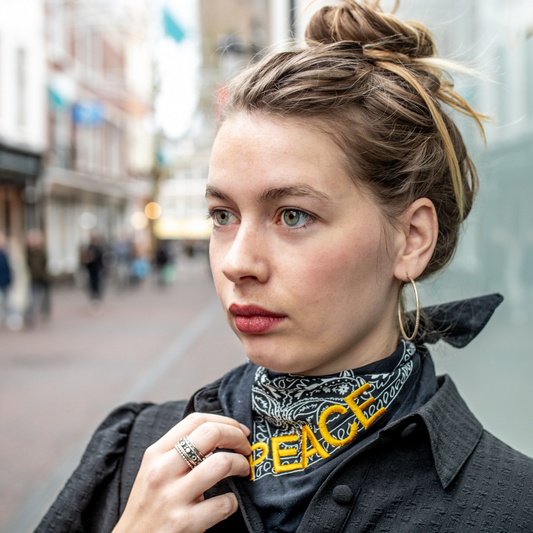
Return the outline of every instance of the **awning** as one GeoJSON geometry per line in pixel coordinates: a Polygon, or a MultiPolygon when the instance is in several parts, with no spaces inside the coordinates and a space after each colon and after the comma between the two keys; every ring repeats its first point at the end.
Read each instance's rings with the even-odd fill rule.
{"type": "Polygon", "coordinates": [[[0,183],[8,183],[23,186],[29,183],[33,184],[41,172],[41,154],[39,153],[30,151],[0,143],[0,183]]]}

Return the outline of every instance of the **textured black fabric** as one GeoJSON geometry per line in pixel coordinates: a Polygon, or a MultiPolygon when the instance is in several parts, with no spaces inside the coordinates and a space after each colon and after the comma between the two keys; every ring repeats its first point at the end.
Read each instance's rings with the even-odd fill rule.
{"type": "Polygon", "coordinates": [[[35,531],[39,533],[110,533],[115,526],[125,506],[143,456],[145,449],[161,437],[174,425],[181,420],[186,402],[169,402],[161,405],[154,405],[149,403],[127,404],[113,411],[95,432],[77,468],[40,524],[35,531]]]}
{"type": "Polygon", "coordinates": [[[139,413],[132,425],[124,456],[124,462],[122,466],[119,499],[119,516],[123,512],[137,474],[145,450],[165,434],[182,419],[186,404],[184,400],[174,402],[168,402],[158,405],[150,405],[139,413]]]}
{"type": "MultiPolygon", "coordinates": [[[[449,377],[440,377],[439,390],[422,408],[382,429],[375,440],[348,457],[339,465],[318,490],[300,524],[299,533],[349,532],[444,533],[532,532],[533,528],[533,460],[510,448],[485,431],[463,402],[449,377]],[[339,501],[339,492],[347,493],[346,486],[353,495],[351,501],[339,501]]],[[[172,402],[163,406],[129,405],[114,411],[96,432],[81,463],[36,531],[40,533],[109,533],[117,521],[134,479],[135,469],[142,457],[142,445],[128,447],[128,435],[135,425],[135,435],[148,445],[159,438],[173,422],[162,423],[169,416],[176,420],[184,404],[172,402]],[[154,417],[161,422],[152,423],[154,417]]],[[[264,527],[257,511],[246,492],[240,478],[223,481],[208,492],[207,497],[233,490],[240,501],[240,510],[230,518],[211,529],[210,533],[264,533],[264,527]]],[[[217,400],[216,387],[211,387],[191,399],[201,411],[219,411],[221,406],[217,400]]]]}
{"type": "Polygon", "coordinates": [[[79,465],[40,524],[35,531],[39,533],[106,533],[111,532],[119,517],[120,472],[131,429],[138,414],[151,404],[126,404],[111,413],[96,431],[88,445],[79,465]]]}
{"type": "MultiPolygon", "coordinates": [[[[390,423],[341,462],[316,491],[296,533],[379,533],[533,533],[533,460],[512,449],[484,430],[466,406],[449,377],[440,377],[438,391],[419,409],[390,423]]],[[[156,440],[179,420],[185,406],[183,402],[172,402],[159,406],[148,404],[129,404],[114,411],[96,431],[78,467],[37,529],[37,533],[108,533],[112,531],[126,502],[145,448],[156,440]]],[[[262,521],[240,478],[231,478],[218,484],[205,494],[209,497],[232,490],[239,500],[240,508],[233,516],[210,529],[210,533],[265,533],[262,521]]],[[[493,298],[477,320],[467,314],[479,311],[480,302],[438,308],[447,315],[448,325],[442,321],[443,330],[460,342],[468,341],[493,312],[496,302],[493,298]]],[[[194,411],[222,413],[222,405],[218,397],[220,380],[195,394],[188,403],[185,414],[194,411]]]]}
{"type": "MultiPolygon", "coordinates": [[[[377,438],[347,457],[324,482],[312,500],[297,533],[368,533],[373,532],[410,533],[531,533],[533,529],[533,460],[512,449],[484,430],[479,422],[469,410],[449,377],[441,376],[437,393],[417,411],[390,424],[380,431],[377,438]],[[349,501],[339,501],[339,486],[344,494],[349,489],[353,496],[349,501]]],[[[214,495],[233,489],[241,503],[240,510],[228,521],[219,524],[209,532],[261,533],[265,530],[257,510],[246,493],[243,480],[236,478],[222,488],[216,486],[210,493],[214,495]]],[[[217,406],[214,389],[210,389],[207,395],[205,390],[195,399],[197,407],[217,406]]]]}

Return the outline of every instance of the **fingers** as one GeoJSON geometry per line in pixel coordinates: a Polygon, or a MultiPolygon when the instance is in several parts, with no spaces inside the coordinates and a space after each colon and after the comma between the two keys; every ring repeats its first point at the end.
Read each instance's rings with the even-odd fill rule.
{"type": "Polygon", "coordinates": [[[190,513],[191,521],[194,523],[195,531],[205,531],[227,518],[237,511],[238,507],[237,499],[233,493],[227,493],[204,501],[196,505],[190,513]]]}
{"type": "Polygon", "coordinates": [[[180,479],[180,483],[184,490],[184,494],[188,494],[188,502],[198,501],[198,497],[221,480],[233,476],[247,477],[250,473],[250,464],[247,458],[239,454],[224,452],[220,452],[212,455],[202,462],[199,466],[194,468],[190,473],[180,479]]]}
{"type": "Polygon", "coordinates": [[[250,433],[249,429],[230,418],[211,414],[194,413],[172,428],[159,440],[146,450],[125,510],[117,526],[117,531],[175,531],[176,516],[181,516],[179,531],[202,532],[228,517],[238,509],[237,500],[232,493],[204,501],[204,492],[228,476],[249,476],[249,461],[245,456],[252,452],[247,437],[250,433]],[[197,449],[206,457],[198,466],[191,470],[186,462],[173,447],[186,434],[197,449]],[[211,453],[218,448],[233,450],[238,453],[225,452],[211,453]]]}
{"type": "Polygon", "coordinates": [[[196,448],[205,456],[217,448],[230,449],[243,455],[247,455],[251,454],[251,449],[250,444],[247,439],[242,430],[231,425],[221,424],[213,422],[207,422],[196,428],[193,432],[189,434],[189,438],[196,448]]]}
{"type": "MultiPolygon", "coordinates": [[[[233,427],[240,430],[246,436],[250,434],[250,430],[233,419],[224,416],[201,413],[192,413],[171,429],[155,443],[151,447],[155,453],[165,453],[172,449],[179,439],[186,435],[190,435],[192,432],[203,424],[210,422],[221,424],[233,427]]],[[[201,449],[204,454],[206,453],[201,449]]],[[[195,445],[197,444],[193,441],[195,445]]]]}
{"type": "MultiPolygon", "coordinates": [[[[209,454],[218,448],[223,449],[234,450],[239,457],[247,456],[251,454],[251,449],[250,444],[241,429],[238,429],[233,426],[211,422],[207,422],[196,429],[189,435],[189,439],[193,444],[204,456],[209,456],[203,461],[205,462],[210,459],[209,454]]],[[[179,452],[173,448],[164,454],[161,459],[168,464],[165,468],[168,472],[173,472],[178,475],[186,474],[189,470],[189,466],[179,452]]],[[[248,460],[245,459],[247,465],[249,466],[248,460]]]]}

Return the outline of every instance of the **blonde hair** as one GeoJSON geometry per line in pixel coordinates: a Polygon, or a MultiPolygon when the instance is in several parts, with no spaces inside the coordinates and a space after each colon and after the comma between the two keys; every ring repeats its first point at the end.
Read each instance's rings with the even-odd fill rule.
{"type": "Polygon", "coordinates": [[[456,91],[447,70],[468,70],[458,64],[438,58],[432,34],[427,27],[416,21],[401,21],[395,14],[382,12],[378,0],[369,0],[359,3],[354,0],[345,0],[339,5],[322,7],[311,19],[306,30],[307,45],[304,49],[271,54],[242,73],[230,84],[223,119],[240,112],[260,112],[270,116],[305,119],[332,136],[346,156],[347,169],[355,183],[361,183],[371,192],[392,225],[408,206],[418,198],[429,198],[435,206],[439,223],[439,235],[434,253],[421,278],[438,271],[451,260],[457,245],[460,224],[470,211],[478,185],[477,173],[457,126],[443,110],[442,103],[473,119],[483,135],[482,121],[487,117],[475,111],[456,91]]]}

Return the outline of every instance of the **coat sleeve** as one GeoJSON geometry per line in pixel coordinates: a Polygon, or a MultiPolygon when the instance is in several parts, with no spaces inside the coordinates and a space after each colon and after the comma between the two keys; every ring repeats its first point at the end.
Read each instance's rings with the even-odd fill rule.
{"type": "Polygon", "coordinates": [[[119,515],[120,480],[123,461],[131,430],[138,415],[151,404],[147,403],[131,403],[118,408],[109,415],[95,432],[90,441],[80,463],[35,531],[35,533],[110,533],[118,521],[119,515]]]}

